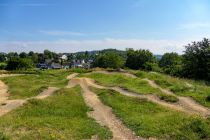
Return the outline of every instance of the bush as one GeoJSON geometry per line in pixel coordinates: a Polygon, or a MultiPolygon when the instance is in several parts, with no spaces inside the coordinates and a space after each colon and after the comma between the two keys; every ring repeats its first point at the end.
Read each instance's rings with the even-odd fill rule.
{"type": "Polygon", "coordinates": [[[178,98],[177,97],[172,95],[160,94],[159,97],[160,100],[164,100],[164,101],[173,103],[178,102],[178,98]]]}
{"type": "Polygon", "coordinates": [[[33,63],[31,59],[23,58],[11,58],[8,62],[6,69],[9,70],[25,70],[29,69],[33,67],[33,63]]]}
{"type": "Polygon", "coordinates": [[[145,69],[145,70],[150,71],[161,72],[161,68],[159,67],[157,63],[146,62],[144,65],[145,69]]]}
{"type": "Polygon", "coordinates": [[[209,139],[210,138],[210,134],[208,130],[208,127],[204,121],[197,119],[195,120],[193,120],[189,126],[189,128],[193,130],[194,132],[198,133],[200,138],[203,139],[209,139]]]}
{"type": "Polygon", "coordinates": [[[2,70],[6,69],[7,64],[5,63],[0,63],[0,70],[2,70]]]}
{"type": "Polygon", "coordinates": [[[107,53],[101,54],[97,56],[94,62],[94,67],[109,68],[118,69],[116,68],[121,68],[123,65],[124,64],[123,59],[121,56],[113,52],[111,52],[107,53]]]}
{"type": "Polygon", "coordinates": [[[210,96],[209,94],[206,98],[206,100],[210,102],[210,96]]]}

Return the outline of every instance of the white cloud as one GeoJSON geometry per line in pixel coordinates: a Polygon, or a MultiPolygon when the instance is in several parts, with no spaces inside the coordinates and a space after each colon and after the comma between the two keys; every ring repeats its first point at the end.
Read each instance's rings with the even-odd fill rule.
{"type": "Polygon", "coordinates": [[[67,36],[65,35],[74,36],[83,36],[86,34],[79,32],[66,31],[58,30],[53,30],[45,31],[47,30],[43,30],[39,31],[39,32],[46,35],[57,36],[67,36]]]}
{"type": "Polygon", "coordinates": [[[210,28],[210,23],[187,23],[185,24],[181,24],[179,27],[179,29],[186,29],[190,30],[193,29],[197,29],[210,28]]]}
{"type": "Polygon", "coordinates": [[[117,49],[124,50],[127,48],[142,49],[147,49],[151,51],[156,54],[162,54],[166,52],[175,52],[182,53],[184,49],[183,45],[184,45],[188,42],[183,42],[168,40],[151,40],[131,39],[103,39],[99,40],[67,40],[47,41],[20,41],[0,42],[0,51],[5,52],[18,51],[16,52],[28,51],[26,52],[33,50],[31,51],[41,52],[45,49],[48,49],[52,51],[59,52],[73,52],[91,50],[99,50],[109,48],[113,48],[117,49]]]}

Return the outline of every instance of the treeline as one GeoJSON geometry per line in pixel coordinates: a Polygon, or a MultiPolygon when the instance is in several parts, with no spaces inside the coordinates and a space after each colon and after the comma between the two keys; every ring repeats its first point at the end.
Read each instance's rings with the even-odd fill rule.
{"type": "Polygon", "coordinates": [[[210,40],[205,38],[201,41],[197,42],[192,42],[192,43],[185,46],[185,51],[183,55],[180,55],[174,52],[170,53],[166,53],[162,56],[160,60],[159,60],[148,50],[138,50],[128,49],[126,52],[126,59],[120,56],[119,54],[115,53],[103,53],[100,55],[96,57],[95,64],[94,66],[97,67],[97,66],[106,68],[110,67],[111,68],[127,68],[139,70],[155,71],[165,73],[174,76],[190,78],[197,79],[206,80],[210,81],[210,40]]]}
{"type": "MultiPolygon", "coordinates": [[[[195,79],[210,80],[210,40],[205,38],[201,41],[197,42],[193,42],[185,47],[185,51],[183,55],[180,55],[174,52],[170,53],[166,53],[159,59],[152,54],[149,50],[138,50],[128,49],[125,51],[121,51],[114,49],[108,49],[100,51],[96,51],[72,53],[64,53],[68,58],[65,63],[72,63],[72,60],[86,60],[84,61],[92,60],[92,67],[112,68],[116,69],[121,68],[126,68],[138,70],[155,71],[165,73],[174,76],[191,78],[195,79]]],[[[2,64],[6,64],[4,68],[10,70],[15,69],[19,69],[23,68],[25,69],[34,67],[38,63],[42,63],[47,62],[45,61],[49,59],[55,62],[63,64],[65,62],[60,61],[60,57],[64,54],[59,54],[46,50],[42,53],[37,53],[31,52],[27,53],[23,52],[19,54],[15,53],[10,53],[6,54],[4,53],[0,53],[0,69],[2,69],[2,64]],[[16,66],[14,69],[14,64],[16,66]]]]}

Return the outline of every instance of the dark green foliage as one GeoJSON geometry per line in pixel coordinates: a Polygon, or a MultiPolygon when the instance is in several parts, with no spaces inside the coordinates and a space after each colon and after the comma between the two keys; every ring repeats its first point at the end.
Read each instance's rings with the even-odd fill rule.
{"type": "Polygon", "coordinates": [[[197,79],[201,79],[210,80],[210,41],[207,39],[202,40],[204,41],[197,42],[193,42],[187,46],[186,45],[186,50],[184,56],[183,54],[184,68],[184,73],[186,77],[194,78],[197,79]]]}
{"type": "Polygon", "coordinates": [[[22,51],[19,55],[20,58],[27,58],[27,53],[23,52],[22,51]]]}
{"type": "Polygon", "coordinates": [[[150,62],[146,62],[144,66],[145,68],[145,70],[150,71],[161,72],[161,68],[157,65],[159,64],[152,62],[154,63],[150,62]]]}
{"type": "Polygon", "coordinates": [[[1,131],[0,136],[0,140],[9,140],[1,131]]]}
{"type": "Polygon", "coordinates": [[[127,52],[127,59],[125,65],[127,67],[133,69],[145,69],[147,65],[145,65],[149,63],[147,62],[153,63],[155,62],[155,58],[151,52],[147,50],[138,50],[134,51],[133,49],[129,49],[127,52]]]}
{"type": "Polygon", "coordinates": [[[4,53],[0,53],[0,62],[4,62],[6,59],[6,54],[4,53]]]}
{"type": "Polygon", "coordinates": [[[188,125],[187,125],[182,129],[191,130],[195,133],[198,134],[199,138],[202,139],[209,139],[210,137],[210,133],[208,129],[209,129],[209,127],[204,121],[199,119],[194,119],[196,120],[192,120],[192,122],[188,125]]]}
{"type": "Polygon", "coordinates": [[[206,98],[206,100],[210,102],[210,96],[209,94],[206,98]]]}
{"type": "Polygon", "coordinates": [[[79,68],[75,68],[68,71],[71,71],[69,72],[80,73],[88,73],[93,71],[91,70],[83,69],[79,68]]]}
{"type": "Polygon", "coordinates": [[[8,62],[6,69],[9,70],[24,70],[29,69],[33,67],[33,63],[32,63],[31,59],[25,58],[11,58],[8,62]]]}
{"type": "Polygon", "coordinates": [[[108,53],[103,53],[98,55],[95,60],[94,62],[94,66],[96,67],[107,68],[115,68],[113,69],[119,68],[123,66],[123,58],[119,55],[117,53],[111,52],[106,52],[108,53]]]}
{"type": "Polygon", "coordinates": [[[180,76],[182,75],[182,57],[180,56],[176,53],[165,53],[162,57],[160,61],[159,62],[160,67],[162,68],[164,72],[171,75],[180,76]]]}
{"type": "Polygon", "coordinates": [[[178,101],[178,98],[176,96],[164,94],[160,94],[158,95],[161,101],[162,100],[163,100],[167,102],[171,102],[174,103],[178,101]]]}
{"type": "Polygon", "coordinates": [[[6,68],[7,64],[5,63],[0,63],[0,70],[4,70],[6,68]]]}

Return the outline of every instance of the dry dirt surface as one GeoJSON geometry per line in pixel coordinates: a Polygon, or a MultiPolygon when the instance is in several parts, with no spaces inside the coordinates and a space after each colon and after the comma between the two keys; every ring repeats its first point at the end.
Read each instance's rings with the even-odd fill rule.
{"type": "Polygon", "coordinates": [[[69,82],[69,86],[68,87],[70,88],[78,84],[80,85],[83,91],[83,95],[85,102],[89,107],[93,109],[93,111],[89,112],[88,115],[93,118],[99,123],[104,126],[107,126],[113,134],[113,139],[116,140],[129,140],[142,139],[142,138],[135,136],[135,134],[125,126],[123,124],[112,112],[112,109],[109,107],[103,104],[99,99],[97,95],[89,90],[89,83],[87,80],[87,78],[74,78],[69,82]]]}
{"type": "MultiPolygon", "coordinates": [[[[89,86],[90,86],[101,89],[111,89],[116,91],[120,93],[121,94],[131,97],[142,98],[142,99],[146,99],[150,101],[161,105],[175,110],[185,112],[191,114],[195,114],[200,115],[204,117],[209,116],[210,114],[210,110],[207,108],[199,104],[192,99],[187,97],[176,97],[180,100],[176,103],[172,103],[166,102],[162,100],[161,100],[155,95],[150,94],[146,95],[142,94],[139,94],[125,90],[119,87],[107,87],[99,85],[94,82],[94,80],[87,78],[82,78],[85,79],[89,86]]],[[[153,87],[157,88],[161,88],[152,81],[149,81],[156,86],[153,87]]],[[[169,92],[164,94],[173,94],[173,93],[164,89],[162,90],[169,92]]]]}
{"type": "Polygon", "coordinates": [[[137,78],[138,77],[133,74],[126,72],[116,72],[102,71],[93,71],[93,73],[97,73],[108,74],[122,74],[129,77],[133,78],[137,78]]]}
{"type": "Polygon", "coordinates": [[[7,91],[8,91],[8,89],[7,85],[5,85],[1,80],[0,83],[0,104],[5,101],[7,100],[9,95],[7,91]]]}
{"type": "Polygon", "coordinates": [[[23,105],[23,104],[27,102],[27,100],[34,98],[38,99],[42,99],[46,98],[51,95],[57,90],[59,89],[54,87],[49,87],[49,88],[45,90],[35,97],[25,99],[21,99],[9,100],[8,98],[9,94],[8,92],[8,88],[1,80],[0,83],[0,116],[4,115],[13,110],[23,105]]]}
{"type": "MultiPolygon", "coordinates": [[[[42,92],[38,95],[34,97],[25,99],[8,100],[9,93],[8,92],[8,88],[0,79],[0,116],[1,116],[21,106],[22,106],[25,102],[26,104],[29,99],[44,99],[50,96],[60,88],[53,87],[49,87],[42,92]]],[[[3,74],[5,75],[0,75],[2,77],[4,77],[19,76],[23,74],[3,74]]],[[[79,74],[76,73],[72,74],[67,77],[69,80],[78,75],[79,74]]]]}
{"type": "Polygon", "coordinates": [[[26,75],[24,74],[0,74],[0,78],[7,77],[19,76],[26,75]]]}
{"type": "Polygon", "coordinates": [[[60,88],[52,87],[47,87],[49,88],[45,90],[35,97],[33,98],[38,99],[44,99],[50,96],[60,88]]]}
{"type": "MultiPolygon", "coordinates": [[[[178,104],[190,112],[195,112],[193,113],[201,114],[203,116],[209,116],[210,114],[210,109],[206,107],[203,106],[195,101],[192,98],[188,97],[187,97],[175,96],[179,99],[178,104]]],[[[148,79],[143,79],[146,80],[149,84],[149,85],[155,88],[161,89],[160,90],[164,93],[170,95],[175,95],[174,93],[166,89],[164,89],[157,85],[155,82],[148,79]]]]}
{"type": "MultiPolygon", "coordinates": [[[[170,90],[164,89],[162,88],[153,81],[146,78],[142,80],[144,80],[147,81],[150,86],[156,88],[160,89],[163,93],[176,96],[179,100],[178,103],[175,104],[167,103],[163,101],[159,100],[160,99],[153,95],[137,95],[142,97],[144,96],[151,101],[155,102],[162,105],[167,106],[171,108],[173,108],[177,110],[181,110],[192,114],[198,114],[204,116],[210,116],[210,109],[198,103],[193,99],[189,97],[183,97],[177,96],[172,92],[170,90]]],[[[136,76],[130,73],[124,72],[116,72],[100,71],[96,71],[96,73],[111,74],[123,74],[129,77],[133,78],[137,78],[136,76]]],[[[99,84],[98,86],[97,84],[98,87],[95,88],[100,88],[99,84]]],[[[193,86],[189,84],[187,84],[190,86],[193,86]]],[[[122,90],[120,91],[122,91],[121,93],[124,91],[122,90]]]]}

